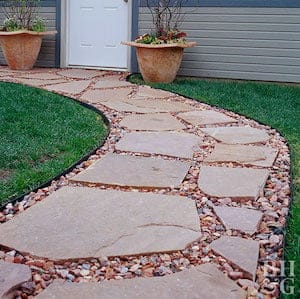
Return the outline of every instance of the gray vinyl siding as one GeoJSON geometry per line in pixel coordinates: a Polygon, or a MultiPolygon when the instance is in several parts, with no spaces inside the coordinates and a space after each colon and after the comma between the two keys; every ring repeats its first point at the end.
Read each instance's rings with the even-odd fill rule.
{"type": "MultiPolygon", "coordinates": [[[[300,82],[300,8],[257,8],[245,7],[241,8],[233,7],[188,7],[184,9],[186,14],[182,29],[187,32],[190,40],[198,42],[195,48],[185,50],[183,61],[179,74],[191,76],[225,78],[292,82],[300,82]]],[[[151,26],[151,17],[146,7],[139,7],[139,33],[145,33],[151,26]]]]}
{"type": "MultiPolygon", "coordinates": [[[[36,66],[47,67],[54,67],[56,63],[55,57],[56,45],[56,37],[54,36],[46,36],[43,40],[41,50],[37,61],[36,66]]],[[[52,31],[52,30],[56,30],[56,10],[55,6],[50,7],[44,6],[40,8],[40,16],[47,19],[47,30],[52,31]]],[[[2,51],[0,48],[0,64],[2,65],[6,64],[5,60],[2,53],[2,51]]],[[[1,26],[3,23],[3,16],[4,15],[0,14],[0,18],[1,26]]]]}

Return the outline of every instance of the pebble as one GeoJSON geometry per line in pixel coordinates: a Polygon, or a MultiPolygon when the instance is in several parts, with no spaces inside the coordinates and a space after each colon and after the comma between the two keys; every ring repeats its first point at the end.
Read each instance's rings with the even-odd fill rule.
{"type": "Polygon", "coordinates": [[[82,264],[82,269],[89,270],[90,270],[91,266],[88,264],[82,264]]]}
{"type": "Polygon", "coordinates": [[[126,267],[121,267],[120,272],[122,274],[123,274],[127,273],[129,269],[126,267]]]}
{"type": "Polygon", "coordinates": [[[230,271],[228,274],[230,278],[233,278],[231,279],[235,280],[239,279],[243,277],[243,273],[242,272],[234,271],[230,271]]]}
{"type": "Polygon", "coordinates": [[[6,255],[13,257],[16,255],[16,251],[14,250],[7,252],[6,255]]]}
{"type": "Polygon", "coordinates": [[[256,282],[246,279],[238,279],[237,283],[243,288],[246,289],[249,287],[251,287],[257,289],[259,288],[259,286],[256,282]]]}
{"type": "Polygon", "coordinates": [[[63,270],[59,270],[55,271],[63,278],[66,278],[69,273],[69,271],[67,270],[61,269],[63,270]]]}
{"type": "Polygon", "coordinates": [[[278,244],[280,241],[280,239],[278,235],[272,235],[269,239],[270,243],[274,244],[278,244]]]}
{"type": "Polygon", "coordinates": [[[80,271],[80,275],[84,277],[84,276],[88,276],[90,273],[90,271],[85,269],[84,269],[80,271]]]}
{"type": "Polygon", "coordinates": [[[129,271],[132,272],[133,272],[137,271],[140,267],[140,265],[138,264],[133,265],[132,267],[130,267],[129,271]]]}
{"type": "Polygon", "coordinates": [[[41,275],[37,274],[36,273],[33,277],[34,281],[37,282],[41,282],[42,280],[42,279],[41,275]]]}

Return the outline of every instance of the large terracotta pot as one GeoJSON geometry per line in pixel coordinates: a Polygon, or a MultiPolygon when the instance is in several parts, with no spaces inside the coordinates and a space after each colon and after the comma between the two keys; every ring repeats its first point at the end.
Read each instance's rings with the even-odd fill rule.
{"type": "Polygon", "coordinates": [[[133,42],[123,42],[123,44],[130,46],[135,46],[137,51],[137,58],[140,70],[143,77],[144,81],[152,83],[168,83],[173,82],[175,78],[180,66],[182,60],[184,48],[194,47],[196,44],[195,42],[191,42],[182,44],[181,43],[153,45],[139,43],[133,42]]]}
{"type": "Polygon", "coordinates": [[[0,31],[0,42],[3,52],[5,58],[8,65],[10,69],[17,70],[27,70],[32,69],[36,61],[41,48],[42,38],[46,35],[51,35],[56,34],[56,31],[38,32],[31,31],[25,30],[20,31],[8,32],[0,31]]]}

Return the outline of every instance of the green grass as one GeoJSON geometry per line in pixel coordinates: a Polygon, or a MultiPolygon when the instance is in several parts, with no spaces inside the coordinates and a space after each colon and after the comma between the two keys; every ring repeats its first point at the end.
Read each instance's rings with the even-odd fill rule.
{"type": "MultiPolygon", "coordinates": [[[[300,298],[300,254],[299,250],[300,230],[300,125],[300,86],[283,84],[262,83],[221,80],[207,80],[183,78],[179,78],[171,84],[151,84],[152,87],[159,88],[181,94],[209,104],[224,108],[247,116],[260,122],[276,128],[286,139],[290,146],[292,154],[293,201],[291,208],[291,215],[288,222],[286,233],[285,260],[290,260],[295,261],[295,298],[300,298]]],[[[131,82],[139,84],[145,84],[139,75],[133,75],[130,79],[131,82]]],[[[290,299],[293,296],[285,296],[290,299]]]]}
{"type": "Polygon", "coordinates": [[[106,137],[107,129],[100,115],[94,111],[90,110],[67,98],[42,90],[21,85],[1,82],[0,87],[0,204],[6,203],[9,198],[17,197],[37,187],[62,172],[98,145],[106,137]]]}

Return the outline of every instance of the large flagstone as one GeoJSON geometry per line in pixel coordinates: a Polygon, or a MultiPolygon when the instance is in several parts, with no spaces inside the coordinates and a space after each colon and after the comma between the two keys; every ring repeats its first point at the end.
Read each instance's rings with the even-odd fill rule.
{"type": "Polygon", "coordinates": [[[61,78],[62,79],[54,80],[47,80],[33,79],[17,78],[18,83],[20,83],[36,87],[39,87],[43,85],[50,85],[62,83],[66,83],[66,80],[61,78]]]}
{"type": "Polygon", "coordinates": [[[106,74],[108,72],[104,71],[95,70],[79,69],[66,69],[58,72],[56,73],[62,76],[70,78],[83,79],[91,79],[97,76],[106,74]]]}
{"type": "Polygon", "coordinates": [[[127,80],[120,80],[120,76],[119,75],[117,76],[108,76],[100,78],[99,81],[96,82],[94,86],[94,88],[100,89],[107,88],[112,88],[121,87],[132,86],[132,84],[131,83],[126,81],[127,80]]]}
{"type": "Polygon", "coordinates": [[[89,183],[115,185],[138,187],[142,187],[165,188],[173,186],[178,187],[181,183],[189,170],[190,164],[185,162],[168,160],[157,158],[130,156],[115,154],[108,154],[71,179],[72,181],[87,182],[89,183]]]}
{"type": "Polygon", "coordinates": [[[250,165],[266,167],[271,167],[273,164],[278,154],[278,150],[271,147],[261,146],[242,145],[238,144],[237,145],[231,144],[227,144],[217,143],[214,149],[210,155],[205,159],[205,162],[233,162],[250,165]]]}
{"type": "Polygon", "coordinates": [[[199,219],[194,201],[184,197],[134,192],[125,192],[110,190],[101,190],[84,187],[65,187],[55,192],[44,200],[0,226],[0,244],[7,247],[13,248],[23,253],[29,253],[35,256],[58,260],[85,258],[107,256],[119,256],[183,250],[187,245],[201,237],[199,219]]]}
{"type": "Polygon", "coordinates": [[[115,280],[105,281],[101,283],[83,283],[79,284],[56,281],[52,284],[42,293],[36,298],[41,299],[56,298],[73,299],[79,299],[84,298],[95,299],[99,298],[104,299],[141,299],[139,298],[150,299],[156,298],[163,299],[227,299],[246,299],[246,292],[231,280],[224,275],[214,264],[204,264],[181,272],[162,277],[150,278],[141,278],[121,280],[115,280]]]}
{"type": "Polygon", "coordinates": [[[132,91],[133,93],[133,88],[129,87],[124,87],[126,88],[118,88],[117,90],[113,89],[102,90],[100,89],[95,89],[89,90],[86,92],[81,96],[81,100],[83,100],[96,104],[101,104],[106,105],[106,102],[112,103],[116,102],[126,100],[129,96],[132,91]]]}
{"type": "Polygon", "coordinates": [[[75,81],[64,83],[52,85],[47,85],[44,89],[51,91],[57,92],[70,94],[74,95],[78,94],[82,92],[89,86],[90,82],[91,81],[86,80],[83,80],[79,81],[75,81]]]}
{"type": "Polygon", "coordinates": [[[242,144],[259,143],[269,141],[270,137],[266,131],[250,127],[222,127],[210,128],[206,128],[200,129],[205,133],[209,135],[219,141],[229,144],[242,144]]]}
{"type": "Polygon", "coordinates": [[[250,199],[254,200],[258,197],[260,192],[263,188],[265,184],[269,174],[268,170],[264,169],[235,168],[224,167],[202,166],[200,169],[198,184],[199,187],[202,191],[210,196],[219,197],[231,197],[235,199],[250,199]]]}
{"type": "Polygon", "coordinates": [[[184,129],[186,127],[174,117],[168,113],[158,113],[156,114],[129,115],[124,117],[122,121],[120,122],[120,126],[125,127],[131,130],[142,131],[167,131],[184,129]]]}
{"type": "Polygon", "coordinates": [[[255,280],[257,265],[259,254],[259,242],[251,239],[246,239],[238,237],[222,236],[221,238],[216,240],[211,243],[211,247],[213,251],[227,259],[231,263],[237,267],[244,271],[249,279],[255,280]]]}
{"type": "Polygon", "coordinates": [[[112,109],[123,112],[149,113],[173,112],[188,111],[194,109],[193,107],[188,105],[184,103],[173,101],[154,99],[148,100],[150,99],[140,100],[132,99],[128,99],[123,101],[113,103],[109,102],[103,103],[103,104],[112,109]]]}
{"type": "Polygon", "coordinates": [[[174,97],[175,95],[176,94],[167,91],[151,88],[147,86],[139,86],[137,91],[133,97],[135,99],[152,99],[165,98],[174,97]]]}
{"type": "MultiPolygon", "coordinates": [[[[19,76],[23,78],[30,79],[47,80],[65,80],[62,77],[54,73],[46,72],[43,72],[39,73],[26,73],[24,74],[20,73],[19,76]]],[[[20,79],[19,77],[18,79],[20,79]]]]}
{"type": "Polygon", "coordinates": [[[179,114],[178,117],[195,126],[202,125],[219,124],[232,123],[237,122],[237,120],[228,116],[223,113],[218,112],[211,110],[206,110],[202,111],[192,111],[179,114]]]}
{"type": "Polygon", "coordinates": [[[192,158],[195,151],[197,151],[201,141],[200,137],[193,134],[186,133],[180,132],[134,132],[130,133],[126,133],[122,139],[116,144],[116,149],[122,151],[143,153],[156,154],[178,157],[183,158],[192,158]]]}

